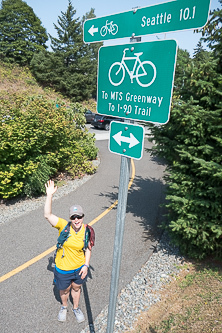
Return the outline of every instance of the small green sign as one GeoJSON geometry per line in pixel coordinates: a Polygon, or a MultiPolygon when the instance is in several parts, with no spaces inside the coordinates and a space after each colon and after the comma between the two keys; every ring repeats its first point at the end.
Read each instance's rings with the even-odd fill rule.
{"type": "Polygon", "coordinates": [[[103,17],[86,20],[84,24],[84,42],[87,43],[96,42],[104,40],[129,37],[134,36],[140,36],[159,33],[176,31],[180,30],[195,29],[203,27],[207,23],[210,5],[211,0],[179,0],[177,1],[172,1],[146,7],[135,9],[125,12],[111,15],[103,17]]]}
{"type": "Polygon", "coordinates": [[[117,45],[113,46],[101,47],[99,51],[98,72],[97,101],[97,109],[98,113],[122,118],[126,118],[148,122],[164,124],[168,122],[169,118],[175,68],[177,49],[177,43],[173,40],[164,40],[162,41],[117,45]]]}
{"type": "Polygon", "coordinates": [[[141,159],[143,152],[144,134],[144,130],[143,126],[126,123],[111,121],[110,131],[109,150],[114,153],[124,156],[129,157],[136,159],[141,159]]]}

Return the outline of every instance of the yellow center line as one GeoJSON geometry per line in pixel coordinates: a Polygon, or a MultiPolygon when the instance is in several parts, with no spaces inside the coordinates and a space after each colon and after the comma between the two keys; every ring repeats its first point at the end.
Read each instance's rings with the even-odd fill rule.
{"type": "MultiPolygon", "coordinates": [[[[99,221],[99,220],[107,214],[118,204],[118,200],[116,200],[113,204],[97,217],[89,223],[90,226],[94,224],[99,221]]],[[[128,188],[129,190],[132,185],[133,181],[135,177],[135,166],[132,158],[131,160],[132,174],[131,178],[129,182],[128,188]]]]}
{"type": "MultiPolygon", "coordinates": [[[[0,283],[6,280],[35,263],[46,256],[52,252],[54,252],[56,248],[55,244],[54,246],[50,248],[42,253],[23,264],[19,266],[15,269],[0,277],[0,283]]],[[[90,222],[89,225],[92,225],[99,221],[99,220],[107,214],[118,204],[118,200],[116,200],[113,204],[97,217],[90,222]]],[[[135,166],[133,160],[131,159],[132,174],[129,183],[128,188],[129,190],[132,185],[133,181],[135,177],[135,166]]]]}

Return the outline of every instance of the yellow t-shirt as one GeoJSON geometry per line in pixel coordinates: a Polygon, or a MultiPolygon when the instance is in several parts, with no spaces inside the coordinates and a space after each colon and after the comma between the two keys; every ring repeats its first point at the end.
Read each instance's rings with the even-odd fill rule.
{"type": "MultiPolygon", "coordinates": [[[[63,249],[58,250],[57,253],[55,261],[57,267],[62,270],[73,270],[78,268],[84,265],[85,261],[84,253],[83,249],[84,243],[85,228],[83,224],[81,230],[77,233],[73,230],[72,226],[70,226],[70,230],[71,236],[64,242],[63,247],[63,249]],[[64,248],[64,256],[62,259],[63,252],[64,248]]],[[[67,221],[61,218],[59,218],[59,220],[55,227],[59,230],[59,235],[61,232],[67,224],[67,221]]]]}

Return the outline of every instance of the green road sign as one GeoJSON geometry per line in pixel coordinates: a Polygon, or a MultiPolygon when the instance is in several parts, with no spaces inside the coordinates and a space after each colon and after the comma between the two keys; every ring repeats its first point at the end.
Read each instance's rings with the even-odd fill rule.
{"type": "Polygon", "coordinates": [[[135,159],[141,159],[143,152],[144,133],[144,129],[142,126],[119,122],[111,121],[110,131],[109,150],[112,152],[122,156],[131,157],[135,159]]]}
{"type": "Polygon", "coordinates": [[[170,108],[172,93],[177,51],[177,43],[173,40],[162,40],[162,41],[117,45],[113,46],[101,47],[99,51],[98,72],[97,99],[97,109],[98,113],[108,115],[155,123],[166,124],[169,119],[170,108]]]}
{"type": "Polygon", "coordinates": [[[211,0],[180,0],[176,1],[173,1],[136,9],[121,13],[111,15],[103,17],[86,20],[84,24],[84,42],[87,43],[96,42],[104,40],[137,36],[182,30],[201,28],[207,23],[210,5],[211,0]]]}

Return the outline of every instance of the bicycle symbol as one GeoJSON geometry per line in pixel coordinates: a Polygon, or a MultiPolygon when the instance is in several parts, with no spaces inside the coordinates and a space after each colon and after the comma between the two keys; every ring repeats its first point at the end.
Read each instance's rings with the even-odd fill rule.
{"type": "Polygon", "coordinates": [[[113,24],[113,22],[112,20],[109,24],[108,21],[108,20],[106,20],[106,25],[101,28],[100,33],[102,37],[106,36],[107,32],[112,33],[110,34],[114,35],[118,32],[118,28],[117,24],[113,24]]]}
{"type": "Polygon", "coordinates": [[[143,52],[136,53],[135,52],[133,57],[127,57],[126,55],[126,51],[130,49],[128,48],[127,48],[123,50],[123,56],[121,62],[116,62],[111,65],[108,75],[109,75],[109,80],[112,85],[116,86],[121,85],[125,77],[126,71],[127,71],[131,80],[131,83],[133,83],[133,79],[136,78],[138,84],[143,87],[147,87],[151,85],[155,81],[156,75],[156,68],[154,64],[150,61],[145,61],[141,62],[140,57],[141,55],[142,57],[143,52]],[[135,60],[132,71],[130,71],[125,61],[127,60],[135,60]],[[145,77],[145,82],[141,81],[141,77],[145,77]],[[148,83],[147,81],[148,78],[148,83]]]}

